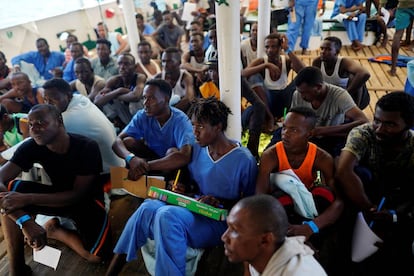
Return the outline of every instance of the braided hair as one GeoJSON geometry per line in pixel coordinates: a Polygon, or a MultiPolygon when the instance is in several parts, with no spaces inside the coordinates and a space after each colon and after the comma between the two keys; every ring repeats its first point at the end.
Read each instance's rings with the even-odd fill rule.
{"type": "Polygon", "coordinates": [[[221,101],[214,97],[210,97],[208,98],[198,98],[193,100],[190,108],[187,114],[191,118],[193,115],[198,122],[205,122],[211,124],[209,125],[215,126],[221,123],[223,132],[227,129],[228,115],[232,113],[230,109],[221,101]]]}

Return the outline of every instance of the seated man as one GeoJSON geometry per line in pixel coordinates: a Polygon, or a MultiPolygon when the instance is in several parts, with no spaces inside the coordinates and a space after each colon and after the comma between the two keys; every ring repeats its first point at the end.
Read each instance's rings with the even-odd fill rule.
{"type": "Polygon", "coordinates": [[[9,76],[12,71],[7,65],[7,60],[5,55],[1,50],[0,53],[0,94],[2,94],[11,89],[11,85],[9,76]]]}
{"type": "Polygon", "coordinates": [[[104,79],[97,75],[95,75],[90,62],[87,58],[78,58],[75,62],[74,69],[77,79],[69,83],[73,92],[78,92],[83,95],[89,98],[93,102],[94,102],[96,95],[104,88],[106,83],[104,79]]]}
{"type": "Polygon", "coordinates": [[[232,208],[227,220],[228,227],[226,231],[222,236],[225,249],[225,254],[228,258],[230,262],[248,262],[248,267],[249,275],[255,276],[264,275],[278,275],[282,276],[299,275],[315,275],[320,276],[327,275],[321,266],[313,256],[313,250],[304,244],[304,237],[287,237],[289,223],[286,213],[281,204],[270,195],[256,195],[242,199],[232,208]]]}
{"type": "Polygon", "coordinates": [[[0,202],[1,222],[6,241],[9,260],[9,270],[11,275],[29,275],[30,267],[25,264],[24,255],[24,242],[37,251],[41,249],[47,244],[46,231],[34,221],[34,214],[43,213],[68,216],[75,221],[84,246],[94,255],[104,257],[111,245],[111,237],[108,216],[103,206],[103,189],[99,181],[99,175],[102,170],[102,163],[98,145],[95,141],[80,135],[68,134],[64,127],[62,118],[57,108],[51,105],[40,104],[32,108],[28,115],[30,134],[33,138],[23,143],[16,151],[12,159],[0,168],[0,188],[2,192],[0,202]],[[51,179],[51,186],[14,179],[23,171],[30,169],[35,162],[41,164],[51,179]],[[96,247],[102,243],[103,247],[96,247]]]}
{"type": "Polygon", "coordinates": [[[8,148],[13,146],[29,136],[27,124],[27,114],[23,113],[9,113],[4,105],[0,104],[0,134],[1,132],[0,141],[0,152],[8,148]]]}
{"type": "Polygon", "coordinates": [[[321,251],[319,260],[326,270],[328,269],[329,253],[322,252],[331,231],[327,230],[333,225],[341,215],[343,203],[337,195],[334,183],[334,160],[330,154],[308,141],[316,122],[316,114],[311,108],[298,106],[290,109],[283,122],[282,133],[282,140],[264,151],[260,160],[259,172],[256,184],[257,193],[266,193],[274,195],[284,206],[288,214],[289,223],[288,236],[305,236],[306,241],[310,241],[314,247],[321,251]],[[295,178],[285,177],[287,173],[282,171],[289,170],[290,168],[301,182],[295,181],[308,192],[296,194],[296,189],[300,190],[293,181],[285,183],[295,178]],[[295,207],[302,203],[301,213],[295,207]],[[308,203],[301,198],[309,199],[315,203],[308,203]],[[278,172],[286,174],[282,175],[273,174],[278,172]],[[299,202],[294,202],[297,198],[299,202]]]}
{"type": "Polygon", "coordinates": [[[123,38],[121,33],[117,32],[111,32],[108,30],[108,26],[104,23],[103,22],[99,22],[96,27],[96,32],[98,36],[98,39],[105,39],[109,41],[110,41],[111,45],[110,51],[113,56],[117,56],[119,55],[128,49],[128,41],[123,38]]]}
{"type": "MultiPolygon", "coordinates": [[[[79,42],[78,37],[73,34],[69,34],[66,39],[66,48],[64,52],[65,57],[65,61],[63,65],[64,68],[72,59],[71,51],[70,46],[73,44],[71,43],[79,42]]],[[[83,51],[83,55],[88,58],[89,56],[88,48],[84,45],[82,45],[83,51]]]]}
{"type": "Polygon", "coordinates": [[[113,122],[115,126],[121,129],[131,120],[133,114],[143,106],[138,106],[139,102],[142,98],[142,93],[146,77],[142,74],[136,73],[136,64],[134,56],[128,53],[124,53],[119,56],[117,61],[120,73],[119,75],[114,76],[107,80],[105,87],[95,96],[94,103],[103,110],[107,117],[113,122]]]}
{"type": "Polygon", "coordinates": [[[259,57],[251,62],[247,67],[242,70],[242,75],[249,79],[252,88],[266,104],[268,112],[268,116],[279,118],[283,117],[284,112],[291,104],[292,97],[295,87],[294,82],[288,83],[288,75],[292,68],[297,73],[305,66],[302,62],[293,52],[288,50],[288,42],[286,37],[276,33],[272,33],[265,38],[265,42],[264,44],[266,56],[262,57],[259,57]],[[283,48],[285,51],[285,55],[280,54],[283,48]]]}
{"type": "Polygon", "coordinates": [[[136,23],[140,37],[141,42],[145,41],[149,43],[152,49],[150,58],[159,59],[160,54],[160,50],[157,43],[151,35],[155,30],[153,26],[147,22],[144,21],[144,18],[142,14],[138,13],[135,14],[136,23]]]}
{"type": "Polygon", "coordinates": [[[414,192],[414,138],[413,133],[410,129],[414,127],[414,98],[405,92],[392,92],[380,98],[376,105],[373,122],[356,127],[350,132],[345,146],[342,151],[338,161],[336,176],[346,199],[344,227],[338,240],[342,241],[345,247],[340,251],[346,254],[337,256],[343,260],[349,261],[339,268],[346,275],[357,275],[345,269],[350,269],[350,247],[353,229],[357,212],[362,212],[368,224],[372,224],[372,229],[383,240],[383,244],[376,244],[378,251],[357,265],[362,271],[369,272],[364,275],[403,275],[412,269],[414,260],[412,245],[414,238],[414,201],[412,196],[414,192]],[[382,208],[378,206],[383,198],[385,200],[382,208]]]}
{"type": "MultiPolygon", "coordinates": [[[[320,69],[315,67],[304,67],[298,74],[295,80],[296,90],[293,95],[291,108],[298,106],[305,106],[313,109],[316,113],[317,120],[316,126],[311,133],[311,141],[328,152],[334,157],[338,155],[345,142],[346,136],[352,128],[362,124],[368,122],[366,115],[358,108],[352,98],[347,91],[337,86],[324,82],[320,69]]],[[[270,144],[272,145],[281,140],[280,131],[280,127],[275,133],[270,144]]]]}
{"type": "MultiPolygon", "coordinates": [[[[252,195],[254,191],[254,183],[257,172],[256,161],[249,151],[238,143],[226,137],[224,133],[227,127],[227,121],[230,110],[225,104],[214,98],[198,99],[190,108],[189,115],[197,141],[193,146],[191,162],[188,166],[192,180],[198,184],[199,191],[198,200],[216,207],[221,206],[229,210],[241,197],[252,195]]],[[[226,229],[226,222],[214,220],[193,212],[180,206],[168,205],[164,202],[154,199],[146,199],[129,219],[114,250],[115,254],[106,275],[118,275],[125,261],[130,261],[137,258],[137,250],[145,244],[148,238],[155,240],[156,254],[155,275],[185,275],[186,262],[185,257],[187,246],[195,248],[202,248],[215,246],[221,244],[220,237],[226,229]]],[[[184,192],[182,185],[178,185],[179,192],[184,192]]],[[[173,191],[177,190],[173,185],[173,191]]]]}
{"type": "Polygon", "coordinates": [[[170,104],[175,107],[185,112],[189,109],[190,103],[194,98],[195,93],[194,92],[193,78],[191,74],[187,71],[183,69],[180,69],[181,61],[181,51],[177,48],[168,48],[163,52],[161,61],[162,63],[162,72],[154,77],[156,78],[160,78],[167,81],[171,85],[172,89],[172,95],[170,100],[170,104]]]}
{"type": "Polygon", "coordinates": [[[171,87],[166,81],[159,79],[153,79],[148,81],[145,85],[143,93],[144,103],[144,108],[138,111],[129,123],[118,136],[113,145],[114,152],[120,157],[126,160],[129,169],[128,178],[132,180],[136,180],[144,174],[153,171],[170,171],[187,165],[191,157],[191,146],[194,140],[190,122],[187,115],[178,109],[169,106],[170,97],[172,92],[171,87]]]}
{"type": "Polygon", "coordinates": [[[351,47],[354,51],[358,51],[362,49],[364,45],[362,43],[364,36],[367,17],[365,13],[364,0],[336,0],[334,6],[333,10],[330,18],[336,18],[343,23],[347,33],[349,39],[352,43],[351,47]]]}
{"type": "Polygon", "coordinates": [[[91,60],[92,67],[95,74],[107,80],[111,77],[119,74],[119,72],[116,58],[111,55],[111,42],[105,39],[98,39],[96,42],[96,47],[97,57],[91,60]]]}
{"type": "Polygon", "coordinates": [[[160,62],[161,61],[152,59],[153,53],[151,44],[147,41],[145,41],[145,40],[138,43],[137,53],[139,58],[137,64],[136,72],[142,74],[146,75],[147,79],[151,79],[161,72],[161,69],[160,62]]]}
{"type": "Polygon", "coordinates": [[[66,65],[63,71],[63,77],[62,77],[65,81],[70,82],[76,79],[77,79],[77,77],[74,68],[76,60],[84,56],[83,50],[83,46],[80,42],[75,42],[71,44],[70,49],[72,58],[66,65]]]}
{"type": "Polygon", "coordinates": [[[189,72],[193,76],[194,84],[194,89],[199,96],[199,87],[202,83],[206,81],[206,71],[208,70],[208,66],[206,66],[205,61],[204,49],[202,48],[202,44],[204,36],[202,32],[192,32],[190,35],[190,45],[192,45],[192,50],[188,51],[182,57],[182,63],[180,67],[181,68],[189,72]]]}
{"type": "Polygon", "coordinates": [[[12,89],[7,92],[0,97],[0,103],[4,105],[10,113],[27,113],[35,105],[40,103],[44,103],[42,89],[33,87],[29,78],[28,75],[22,72],[13,72],[10,78],[12,89]]]}
{"type": "Polygon", "coordinates": [[[32,51],[16,56],[12,58],[11,62],[13,66],[16,71],[22,70],[21,61],[31,64],[33,64],[35,68],[43,79],[46,80],[53,78],[55,70],[59,71],[61,73],[62,68],[61,68],[65,61],[65,57],[63,53],[55,51],[50,51],[48,43],[45,38],[38,38],[36,42],[37,51],[32,51]]]}
{"type": "Polygon", "coordinates": [[[340,57],[339,53],[343,44],[340,39],[336,37],[326,37],[322,42],[320,49],[320,57],[318,57],[312,62],[312,66],[320,68],[325,82],[341,87],[347,90],[352,97],[357,106],[362,110],[369,105],[370,97],[366,86],[366,82],[370,77],[370,73],[366,69],[350,58],[344,57],[340,57]]]}
{"type": "MultiPolygon", "coordinates": [[[[69,86],[66,81],[57,78],[47,81],[44,86],[45,101],[57,107],[62,115],[63,122],[67,131],[76,134],[85,136],[97,142],[102,159],[102,166],[103,170],[100,176],[100,183],[108,183],[110,176],[110,167],[117,166],[125,166],[124,161],[114,154],[111,148],[116,138],[116,134],[115,129],[111,123],[106,117],[89,99],[82,95],[77,94],[73,94],[69,86]]],[[[43,216],[38,215],[35,221],[43,222],[48,237],[65,243],[82,257],[91,262],[100,262],[101,260],[84,248],[81,240],[78,236],[73,234],[73,229],[68,229],[66,225],[62,225],[62,221],[67,222],[67,218],[62,218],[43,216]]]]}
{"type": "Polygon", "coordinates": [[[170,47],[175,47],[180,49],[181,39],[182,35],[184,34],[184,30],[179,26],[175,24],[173,20],[173,15],[167,10],[162,13],[163,22],[151,35],[159,45],[160,52],[170,47]]]}

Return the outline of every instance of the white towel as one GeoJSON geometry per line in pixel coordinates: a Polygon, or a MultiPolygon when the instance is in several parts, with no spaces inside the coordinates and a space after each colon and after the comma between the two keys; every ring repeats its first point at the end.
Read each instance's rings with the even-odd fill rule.
{"type": "Polygon", "coordinates": [[[294,210],[300,215],[306,218],[311,219],[315,218],[318,214],[312,194],[308,190],[299,178],[291,169],[290,169],[275,173],[270,174],[270,182],[278,187],[287,194],[292,197],[294,205],[294,210]]]}

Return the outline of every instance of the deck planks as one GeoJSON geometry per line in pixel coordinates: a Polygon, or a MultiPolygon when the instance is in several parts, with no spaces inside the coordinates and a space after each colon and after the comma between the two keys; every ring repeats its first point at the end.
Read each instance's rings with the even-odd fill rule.
{"type": "MultiPolygon", "coordinates": [[[[348,46],[342,47],[341,56],[348,56],[354,59],[370,72],[371,76],[367,83],[368,90],[371,97],[371,101],[368,107],[363,110],[369,119],[372,120],[376,102],[379,98],[388,93],[396,91],[400,91],[404,89],[407,73],[407,69],[402,67],[397,67],[397,76],[393,77],[388,74],[389,65],[380,63],[370,62],[367,58],[382,54],[390,54],[391,44],[391,40],[386,48],[378,47],[374,46],[364,47],[363,50],[356,53],[348,46]]],[[[26,248],[26,261],[32,267],[34,276],[39,275],[45,276],[54,275],[104,275],[106,269],[106,265],[95,265],[89,264],[68,248],[61,243],[52,241],[52,245],[62,250],[62,259],[56,271],[40,264],[33,262],[30,248],[26,248]]],[[[113,235],[116,240],[119,236],[127,219],[143,200],[128,196],[112,200],[111,207],[110,216],[113,229],[113,235]]],[[[200,264],[202,272],[198,272],[197,275],[241,275],[240,266],[232,265],[225,261],[225,258],[217,259],[217,254],[210,253],[204,258],[200,264]]],[[[121,275],[148,275],[140,256],[138,260],[127,265],[121,275]]],[[[8,262],[3,234],[0,229],[0,275],[8,275],[8,262]]],[[[319,50],[312,50],[309,55],[298,55],[306,65],[311,65],[312,60],[319,55],[319,50]]],[[[408,48],[401,48],[399,54],[409,56],[414,54],[408,48]]],[[[288,76],[291,81],[296,74],[292,71],[288,76]]],[[[215,248],[215,253],[220,250],[215,248]]]]}

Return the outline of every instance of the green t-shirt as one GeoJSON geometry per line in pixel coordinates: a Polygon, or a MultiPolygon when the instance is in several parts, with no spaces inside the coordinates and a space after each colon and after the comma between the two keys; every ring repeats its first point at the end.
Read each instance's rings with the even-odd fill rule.
{"type": "Polygon", "coordinates": [[[24,118],[28,115],[24,113],[14,113],[16,114],[11,114],[11,117],[14,122],[14,125],[12,129],[7,131],[3,134],[3,141],[6,146],[10,147],[15,145],[23,140],[23,136],[19,127],[19,122],[20,118],[24,118]]]}

